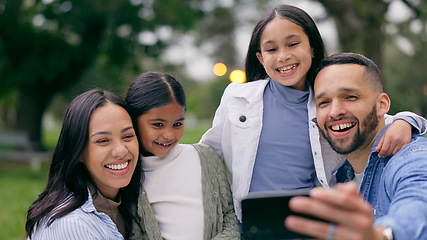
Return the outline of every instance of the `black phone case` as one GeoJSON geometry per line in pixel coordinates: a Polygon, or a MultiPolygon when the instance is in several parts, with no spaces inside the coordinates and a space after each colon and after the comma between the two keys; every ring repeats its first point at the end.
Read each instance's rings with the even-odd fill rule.
{"type": "Polygon", "coordinates": [[[242,200],[242,214],[243,240],[251,240],[260,239],[267,240],[278,239],[313,238],[313,237],[297,233],[289,230],[285,227],[284,222],[285,218],[290,215],[294,215],[324,221],[315,217],[302,214],[296,213],[289,209],[288,203],[291,198],[295,196],[308,196],[309,190],[311,189],[298,189],[294,190],[286,190],[270,192],[259,192],[249,193],[247,197],[242,200]]]}

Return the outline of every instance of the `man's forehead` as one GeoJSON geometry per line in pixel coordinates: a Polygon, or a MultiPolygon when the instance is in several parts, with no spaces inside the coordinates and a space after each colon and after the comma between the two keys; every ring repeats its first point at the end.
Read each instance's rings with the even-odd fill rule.
{"type": "Polygon", "coordinates": [[[315,80],[314,85],[314,91],[325,90],[333,88],[333,87],[338,88],[343,88],[353,86],[353,88],[358,85],[362,86],[365,84],[364,79],[364,67],[360,65],[356,64],[336,64],[334,65],[328,66],[321,70],[318,74],[315,80]]]}

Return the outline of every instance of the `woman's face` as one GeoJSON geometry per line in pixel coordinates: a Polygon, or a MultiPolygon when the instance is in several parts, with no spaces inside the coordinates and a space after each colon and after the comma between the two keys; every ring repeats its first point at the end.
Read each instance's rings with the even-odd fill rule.
{"type": "Polygon", "coordinates": [[[308,37],[300,26],[283,18],[277,17],[266,25],[260,39],[260,52],[256,53],[258,59],[264,68],[269,77],[281,84],[298,90],[304,90],[305,86],[306,78],[307,73],[311,67],[313,55],[313,50],[310,45],[308,37]]]}
{"type": "Polygon", "coordinates": [[[138,159],[139,152],[138,143],[131,119],[126,110],[119,106],[108,102],[107,104],[94,110],[90,118],[89,127],[89,136],[88,145],[81,159],[81,161],[86,167],[89,172],[92,179],[103,196],[111,199],[115,199],[118,193],[119,189],[128,185],[134,172],[138,159]]]}
{"type": "Polygon", "coordinates": [[[173,147],[180,142],[183,135],[185,114],[185,109],[175,101],[165,106],[151,109],[138,117],[138,125],[141,144],[143,148],[143,155],[148,156],[152,155],[160,157],[164,157],[168,155],[173,147]]]}

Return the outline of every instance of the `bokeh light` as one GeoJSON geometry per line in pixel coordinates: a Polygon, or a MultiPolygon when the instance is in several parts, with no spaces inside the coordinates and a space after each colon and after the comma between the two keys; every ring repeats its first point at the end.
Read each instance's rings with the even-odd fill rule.
{"type": "Polygon", "coordinates": [[[216,76],[224,76],[227,71],[227,69],[226,64],[218,62],[220,63],[216,63],[213,68],[213,71],[216,76]]]}
{"type": "Polygon", "coordinates": [[[246,75],[244,71],[240,70],[235,70],[230,73],[230,81],[232,82],[236,82],[245,83],[246,81],[246,75]]]}

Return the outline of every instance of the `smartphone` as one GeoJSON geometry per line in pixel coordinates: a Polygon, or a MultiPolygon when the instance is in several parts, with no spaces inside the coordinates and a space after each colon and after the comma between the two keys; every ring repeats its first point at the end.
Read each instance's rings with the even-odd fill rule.
{"type": "Polygon", "coordinates": [[[288,205],[290,199],[295,196],[308,196],[310,189],[297,189],[295,190],[287,190],[263,192],[251,192],[242,201],[242,224],[244,240],[250,240],[261,239],[265,240],[282,239],[293,239],[297,238],[302,239],[313,238],[313,237],[291,231],[286,228],[284,224],[285,218],[290,215],[295,215],[317,220],[326,221],[312,216],[293,212],[288,205]]]}

